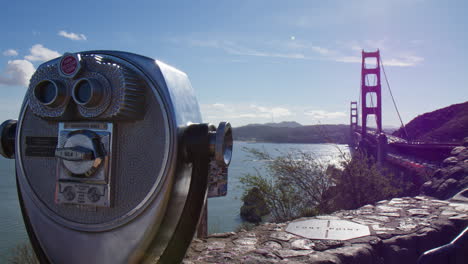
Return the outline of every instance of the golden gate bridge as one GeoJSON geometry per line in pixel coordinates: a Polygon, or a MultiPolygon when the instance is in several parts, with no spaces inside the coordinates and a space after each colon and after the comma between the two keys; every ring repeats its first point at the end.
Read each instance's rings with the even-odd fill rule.
{"type": "Polygon", "coordinates": [[[359,102],[353,100],[350,104],[350,120],[351,146],[355,149],[363,150],[375,157],[379,164],[387,164],[405,168],[417,172],[429,172],[435,170],[442,165],[442,161],[449,156],[452,149],[459,144],[447,143],[418,141],[414,141],[409,139],[406,129],[402,120],[388,80],[379,50],[372,52],[367,52],[362,50],[361,79],[359,102]],[[406,138],[398,137],[384,132],[382,128],[382,95],[381,72],[383,72],[387,86],[400,121],[402,129],[406,138]],[[373,117],[375,121],[375,127],[369,126],[369,117],[373,117]]]}

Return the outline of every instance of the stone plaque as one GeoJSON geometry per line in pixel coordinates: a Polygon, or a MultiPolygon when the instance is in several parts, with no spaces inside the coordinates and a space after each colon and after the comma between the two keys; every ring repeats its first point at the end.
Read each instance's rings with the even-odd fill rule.
{"type": "Polygon", "coordinates": [[[311,219],[313,220],[308,220],[293,222],[287,225],[286,231],[306,238],[313,239],[336,240],[346,240],[370,235],[370,231],[368,226],[363,225],[348,221],[344,220],[329,220],[311,219]]]}

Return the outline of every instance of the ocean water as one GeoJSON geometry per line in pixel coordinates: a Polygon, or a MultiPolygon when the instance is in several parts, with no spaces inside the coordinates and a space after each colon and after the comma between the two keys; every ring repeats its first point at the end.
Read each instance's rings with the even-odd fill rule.
{"type": "MultiPolygon", "coordinates": [[[[339,163],[340,159],[340,151],[345,153],[349,152],[347,145],[321,144],[285,144],[263,143],[235,142],[233,155],[228,175],[228,191],[227,196],[208,199],[208,232],[210,233],[234,231],[242,222],[239,213],[242,204],[241,197],[244,191],[239,181],[240,177],[248,173],[254,173],[256,168],[260,170],[266,161],[253,160],[248,153],[243,149],[248,148],[255,148],[266,151],[274,156],[278,155],[281,152],[286,152],[296,149],[314,153],[319,158],[326,162],[339,163]]],[[[18,244],[27,242],[28,239],[21,214],[17,195],[15,175],[14,161],[0,157],[0,262],[18,244]]]]}
{"type": "Polygon", "coordinates": [[[21,213],[16,188],[15,169],[14,160],[11,160],[0,157],[0,262],[4,261],[7,254],[13,248],[20,243],[27,242],[28,240],[21,213]]]}

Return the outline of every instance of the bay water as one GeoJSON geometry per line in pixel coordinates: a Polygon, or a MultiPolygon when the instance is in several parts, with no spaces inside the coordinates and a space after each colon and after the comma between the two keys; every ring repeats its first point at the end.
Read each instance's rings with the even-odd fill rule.
{"type": "MultiPolygon", "coordinates": [[[[239,214],[242,203],[241,199],[244,189],[240,182],[240,177],[246,174],[254,174],[257,168],[260,172],[268,161],[264,160],[254,160],[245,148],[253,148],[265,151],[273,156],[276,156],[294,150],[301,150],[307,152],[312,152],[315,156],[323,161],[338,164],[342,153],[349,153],[347,145],[323,144],[286,144],[240,142],[235,141],[233,155],[228,174],[228,191],[227,195],[223,197],[211,198],[208,201],[208,232],[211,233],[234,231],[242,222],[239,214]]],[[[28,239],[21,214],[17,194],[15,176],[14,160],[0,158],[0,261],[5,259],[5,257],[17,244],[26,243],[28,239]]]]}

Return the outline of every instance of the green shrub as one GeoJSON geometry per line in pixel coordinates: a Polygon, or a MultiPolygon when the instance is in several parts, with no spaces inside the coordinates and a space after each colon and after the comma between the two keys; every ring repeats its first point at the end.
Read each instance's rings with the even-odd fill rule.
{"type": "Polygon", "coordinates": [[[250,222],[257,223],[262,221],[262,217],[269,214],[270,212],[267,204],[259,189],[256,187],[252,187],[248,192],[243,194],[242,200],[244,203],[240,210],[240,215],[243,220],[250,222]]]}

